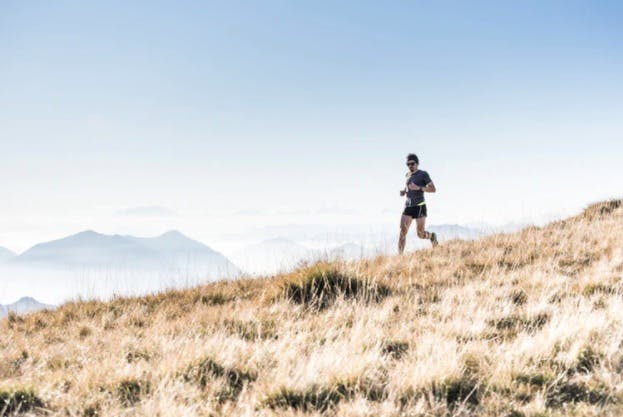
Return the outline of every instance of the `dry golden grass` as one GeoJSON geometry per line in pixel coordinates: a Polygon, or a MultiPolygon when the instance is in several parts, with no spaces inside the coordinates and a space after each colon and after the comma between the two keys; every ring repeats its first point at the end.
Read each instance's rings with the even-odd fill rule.
{"type": "Polygon", "coordinates": [[[582,215],[540,228],[532,227],[515,234],[497,235],[473,242],[451,241],[435,249],[400,256],[383,256],[353,263],[320,263],[283,276],[216,283],[189,290],[102,302],[70,302],[51,312],[41,312],[22,317],[12,315],[0,322],[0,416],[22,413],[73,416],[487,416],[615,416],[623,414],[623,283],[623,209],[617,201],[592,205],[582,215]]]}

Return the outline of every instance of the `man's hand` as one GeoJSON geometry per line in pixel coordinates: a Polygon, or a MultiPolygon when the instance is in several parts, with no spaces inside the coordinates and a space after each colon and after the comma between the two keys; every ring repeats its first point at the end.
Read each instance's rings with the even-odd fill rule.
{"type": "Polygon", "coordinates": [[[407,192],[403,189],[401,190],[400,191],[400,196],[404,196],[406,193],[407,192]]]}
{"type": "Polygon", "coordinates": [[[417,185],[413,183],[409,183],[408,186],[409,189],[412,190],[419,190],[423,187],[417,186],[417,185]]]}

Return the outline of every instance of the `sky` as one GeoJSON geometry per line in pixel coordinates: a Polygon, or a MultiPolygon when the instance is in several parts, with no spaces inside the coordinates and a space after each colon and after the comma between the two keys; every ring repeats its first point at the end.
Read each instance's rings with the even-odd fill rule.
{"type": "Polygon", "coordinates": [[[621,196],[623,141],[623,3],[616,1],[342,1],[338,2],[248,1],[15,1],[0,2],[0,245],[19,252],[36,243],[91,229],[101,232],[152,236],[174,228],[207,243],[226,241],[226,237],[269,226],[311,224],[383,224],[397,228],[404,200],[397,194],[404,182],[406,153],[416,152],[439,192],[427,195],[430,224],[449,224],[541,222],[575,212],[591,202],[621,196]]]}

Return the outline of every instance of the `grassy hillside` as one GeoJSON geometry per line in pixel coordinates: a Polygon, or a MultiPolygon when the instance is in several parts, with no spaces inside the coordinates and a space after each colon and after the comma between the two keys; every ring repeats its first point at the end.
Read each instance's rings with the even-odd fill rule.
{"type": "Polygon", "coordinates": [[[69,303],[52,312],[41,312],[22,317],[12,315],[0,322],[0,417],[19,411],[68,416],[321,416],[504,416],[621,415],[623,411],[623,213],[620,200],[591,205],[582,215],[545,226],[471,242],[451,241],[435,249],[400,256],[384,256],[353,263],[318,264],[284,276],[213,284],[190,290],[113,301],[69,303]]]}

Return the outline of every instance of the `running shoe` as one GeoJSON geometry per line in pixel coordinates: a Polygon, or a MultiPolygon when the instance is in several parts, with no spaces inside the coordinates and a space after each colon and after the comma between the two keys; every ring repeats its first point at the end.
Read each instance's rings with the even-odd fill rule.
{"type": "Polygon", "coordinates": [[[433,246],[434,247],[438,246],[438,242],[436,233],[432,232],[434,233],[431,233],[431,237],[430,239],[433,246]]]}

